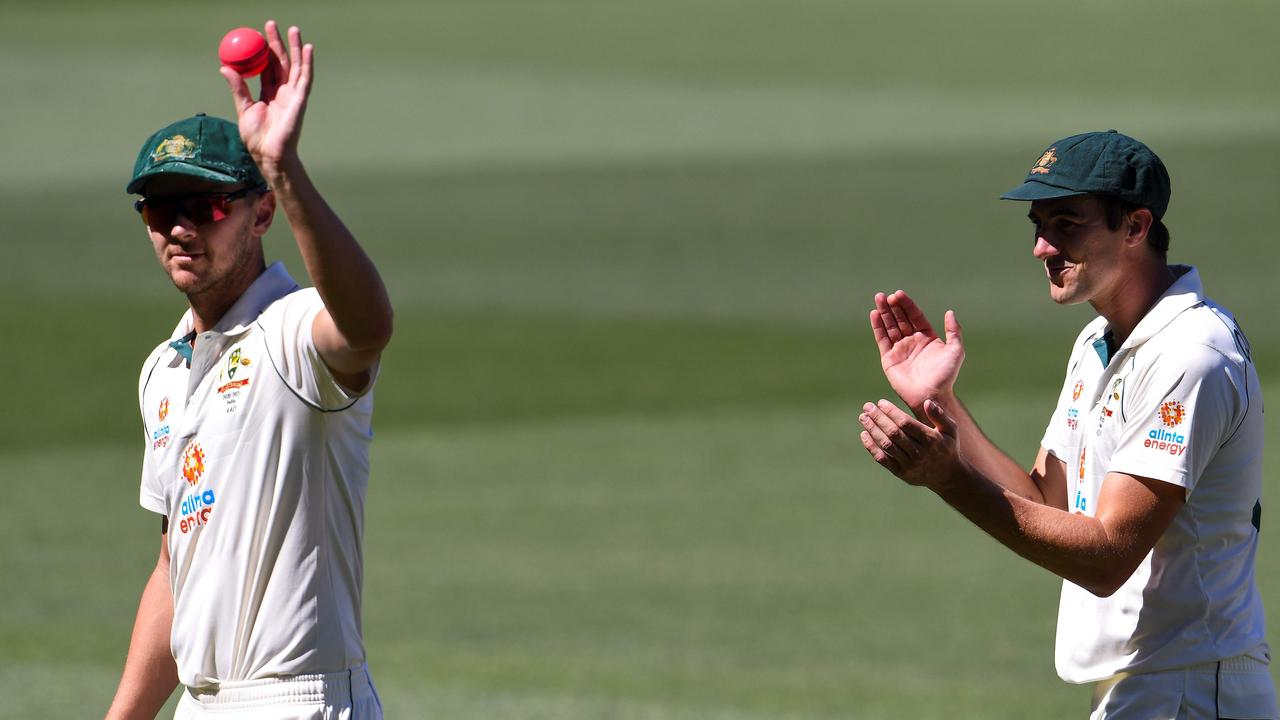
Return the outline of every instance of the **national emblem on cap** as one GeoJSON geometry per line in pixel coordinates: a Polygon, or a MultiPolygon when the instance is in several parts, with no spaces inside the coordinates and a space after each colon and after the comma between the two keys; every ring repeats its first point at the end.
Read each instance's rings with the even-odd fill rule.
{"type": "Polygon", "coordinates": [[[182,160],[194,157],[196,149],[195,143],[183,135],[176,135],[162,141],[151,154],[151,161],[155,163],[171,160],[182,160]]]}
{"type": "Polygon", "coordinates": [[[1055,154],[1055,148],[1051,147],[1042,155],[1030,171],[1031,174],[1046,174],[1050,172],[1050,167],[1059,159],[1055,154]]]}

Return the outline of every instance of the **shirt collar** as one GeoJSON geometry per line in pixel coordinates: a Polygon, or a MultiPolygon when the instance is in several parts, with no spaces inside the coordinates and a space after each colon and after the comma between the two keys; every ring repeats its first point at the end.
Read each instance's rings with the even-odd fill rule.
{"type": "MultiPolygon", "coordinates": [[[[291,278],[282,262],[277,261],[271,265],[260,275],[223,316],[211,331],[221,334],[232,335],[241,333],[260,316],[264,310],[274,302],[298,289],[298,284],[291,278]]],[[[194,320],[192,310],[188,308],[171,335],[171,340],[178,340],[191,334],[194,328],[194,320]]]]}
{"type": "Polygon", "coordinates": [[[1124,350],[1140,345],[1163,329],[1176,317],[1184,311],[1205,301],[1204,291],[1196,268],[1185,265],[1171,265],[1170,269],[1175,275],[1175,281],[1146,314],[1120,348],[1124,350]]]}

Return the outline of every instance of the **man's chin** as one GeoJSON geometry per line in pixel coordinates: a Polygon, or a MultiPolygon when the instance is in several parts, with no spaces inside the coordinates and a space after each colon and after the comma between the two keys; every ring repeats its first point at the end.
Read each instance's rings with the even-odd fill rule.
{"type": "Polygon", "coordinates": [[[1050,282],[1049,293],[1052,301],[1059,305],[1068,306],[1082,303],[1084,300],[1079,293],[1074,291],[1074,289],[1055,285],[1050,282]]]}
{"type": "Polygon", "coordinates": [[[176,289],[184,294],[189,295],[198,293],[205,289],[209,284],[209,278],[199,274],[186,270],[176,270],[169,273],[170,278],[176,289]]]}

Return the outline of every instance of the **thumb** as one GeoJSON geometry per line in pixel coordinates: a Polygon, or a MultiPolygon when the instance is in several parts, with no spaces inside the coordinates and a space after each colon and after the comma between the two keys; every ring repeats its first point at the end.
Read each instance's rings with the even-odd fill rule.
{"type": "Polygon", "coordinates": [[[963,337],[961,328],[955,313],[953,310],[949,310],[945,313],[944,320],[944,328],[946,339],[948,345],[955,343],[963,349],[963,337]]]}
{"type": "Polygon", "coordinates": [[[954,439],[957,433],[957,426],[955,422],[939,403],[936,400],[930,399],[925,402],[924,409],[926,416],[938,431],[944,435],[954,439]]]}
{"type": "Polygon", "coordinates": [[[219,69],[221,74],[227,82],[231,92],[237,116],[241,115],[254,103],[247,84],[242,76],[230,67],[223,66],[219,69]]]}

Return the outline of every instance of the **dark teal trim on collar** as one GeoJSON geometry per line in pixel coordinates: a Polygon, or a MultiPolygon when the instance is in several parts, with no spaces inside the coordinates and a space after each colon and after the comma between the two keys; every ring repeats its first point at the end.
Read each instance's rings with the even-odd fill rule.
{"type": "Polygon", "coordinates": [[[170,342],[168,346],[172,348],[180,355],[184,358],[189,368],[192,359],[193,353],[193,348],[192,343],[198,334],[194,330],[181,338],[170,342]]]}
{"type": "Polygon", "coordinates": [[[1102,337],[1095,340],[1092,344],[1100,359],[1104,368],[1108,365],[1111,358],[1114,354],[1116,349],[1114,342],[1114,336],[1111,331],[1107,331],[1102,337]]]}

